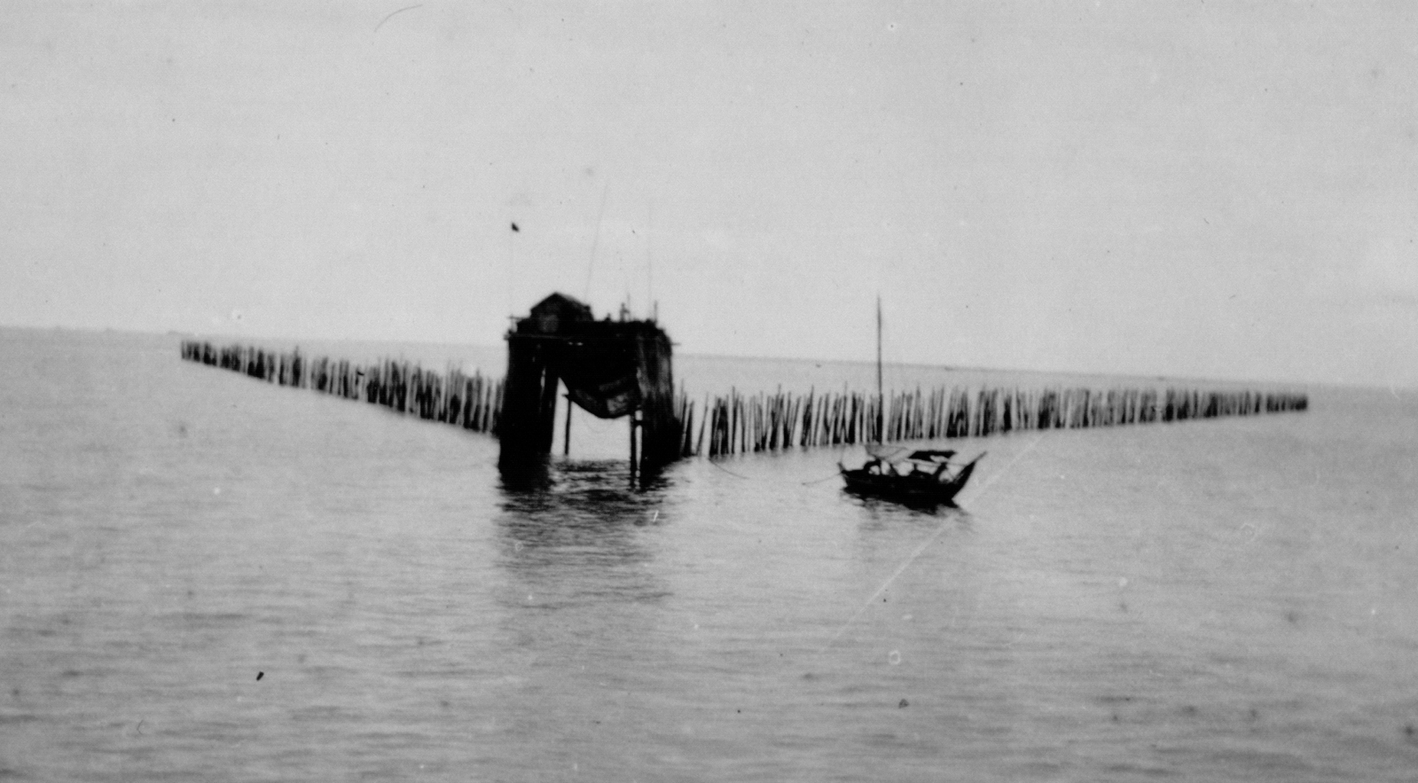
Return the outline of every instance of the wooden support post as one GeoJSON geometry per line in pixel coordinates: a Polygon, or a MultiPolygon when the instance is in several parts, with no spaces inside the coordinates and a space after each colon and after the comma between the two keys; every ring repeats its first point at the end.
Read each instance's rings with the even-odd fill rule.
{"type": "Polygon", "coordinates": [[[564,456],[569,455],[570,438],[572,415],[573,403],[569,394],[563,396],[567,405],[564,430],[564,456]]]}
{"type": "Polygon", "coordinates": [[[555,427],[555,415],[556,399],[559,381],[559,376],[553,367],[547,366],[544,372],[541,401],[541,408],[539,412],[537,425],[540,432],[540,442],[538,446],[538,452],[542,454],[550,454],[552,449],[555,427]]]}
{"type": "Polygon", "coordinates": [[[629,441],[630,453],[630,471],[633,480],[639,469],[639,456],[637,432],[640,422],[640,412],[638,409],[631,412],[629,419],[629,427],[630,437],[629,441]]]}

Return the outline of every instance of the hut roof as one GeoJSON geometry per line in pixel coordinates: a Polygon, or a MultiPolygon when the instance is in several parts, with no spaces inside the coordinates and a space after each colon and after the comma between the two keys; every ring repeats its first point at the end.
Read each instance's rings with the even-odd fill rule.
{"type": "Polygon", "coordinates": [[[585,320],[593,320],[594,316],[589,306],[570,296],[557,292],[549,295],[531,308],[531,316],[535,318],[554,314],[561,322],[585,320]]]}

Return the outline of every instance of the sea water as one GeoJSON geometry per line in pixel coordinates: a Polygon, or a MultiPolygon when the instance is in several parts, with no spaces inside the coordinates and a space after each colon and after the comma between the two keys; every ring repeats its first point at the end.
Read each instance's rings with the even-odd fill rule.
{"type": "MultiPolygon", "coordinates": [[[[844,780],[1412,780],[1418,773],[1418,481],[1418,397],[1412,390],[1311,388],[1308,412],[954,441],[965,455],[989,451],[955,508],[914,509],[844,494],[835,463],[863,458],[849,448],[680,461],[643,489],[629,481],[624,424],[574,416],[570,458],[557,457],[538,489],[503,485],[494,438],[179,360],[178,336],[0,329],[0,780],[844,780]]],[[[676,372],[689,394],[872,387],[873,366],[677,357],[676,372]]],[[[502,374],[497,349],[346,344],[302,349],[357,359],[393,353],[502,374]]],[[[1130,381],[893,367],[887,385],[955,383],[1130,385],[1130,381]]]]}

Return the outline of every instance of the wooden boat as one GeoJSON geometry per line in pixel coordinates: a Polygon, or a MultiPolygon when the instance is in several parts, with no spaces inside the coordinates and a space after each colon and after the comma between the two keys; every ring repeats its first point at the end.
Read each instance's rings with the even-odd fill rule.
{"type": "Polygon", "coordinates": [[[849,492],[908,502],[933,503],[949,503],[966,484],[983,453],[968,462],[953,462],[956,451],[923,449],[911,450],[903,447],[889,448],[874,446],[867,449],[871,457],[862,468],[848,469],[839,462],[839,468],[849,492]]]}
{"type": "MultiPolygon", "coordinates": [[[[860,468],[850,469],[838,462],[838,466],[849,492],[905,502],[926,503],[949,503],[966,484],[983,453],[966,463],[951,462],[957,452],[949,450],[910,450],[904,447],[886,447],[878,443],[866,448],[871,458],[860,468]]],[[[882,379],[881,336],[882,327],[881,304],[878,296],[877,307],[877,378],[878,384],[877,433],[884,432],[884,395],[882,379]]]]}

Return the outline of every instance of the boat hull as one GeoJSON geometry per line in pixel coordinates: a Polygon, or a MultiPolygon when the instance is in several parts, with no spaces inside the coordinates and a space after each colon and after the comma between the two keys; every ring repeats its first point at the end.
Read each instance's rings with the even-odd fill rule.
{"type": "Polygon", "coordinates": [[[918,503],[949,503],[963,489],[974,469],[974,462],[963,467],[952,479],[943,482],[928,476],[904,476],[870,472],[865,469],[841,469],[846,485],[846,490],[857,494],[918,503]]]}

